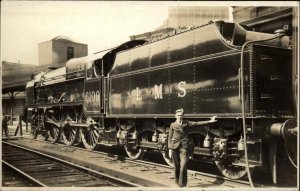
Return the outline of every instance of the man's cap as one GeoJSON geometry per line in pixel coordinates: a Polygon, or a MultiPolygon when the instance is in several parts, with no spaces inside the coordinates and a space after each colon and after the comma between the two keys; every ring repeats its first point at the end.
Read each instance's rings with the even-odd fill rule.
{"type": "Polygon", "coordinates": [[[184,113],[184,111],[181,107],[179,110],[178,108],[175,112],[176,114],[179,113],[184,113]]]}

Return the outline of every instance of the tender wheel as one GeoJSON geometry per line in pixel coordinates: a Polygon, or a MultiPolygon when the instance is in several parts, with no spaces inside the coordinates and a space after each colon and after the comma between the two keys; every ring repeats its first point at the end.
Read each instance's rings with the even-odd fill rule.
{"type": "Polygon", "coordinates": [[[162,155],[165,161],[168,165],[173,167],[174,166],[173,163],[172,158],[169,157],[169,155],[168,150],[165,151],[164,152],[163,150],[162,155]]]}
{"type": "Polygon", "coordinates": [[[67,125],[63,128],[62,133],[63,142],[68,146],[70,146],[74,144],[76,140],[78,140],[79,135],[78,128],[76,127],[74,127],[67,125]]]}
{"type": "Polygon", "coordinates": [[[141,148],[135,148],[129,147],[125,147],[125,150],[129,158],[133,159],[134,160],[138,159],[143,157],[144,153],[144,150],[141,148]]]}
{"type": "Polygon", "coordinates": [[[224,176],[231,179],[239,179],[247,175],[247,171],[245,167],[237,166],[231,164],[224,161],[215,161],[215,163],[217,167],[224,176]]]}
{"type": "MultiPolygon", "coordinates": [[[[131,146],[125,146],[125,150],[129,158],[133,160],[144,158],[143,157],[146,151],[145,149],[137,146],[133,147],[135,146],[129,145],[131,146]]],[[[151,142],[151,137],[153,133],[151,135],[149,132],[145,132],[139,136],[141,142],[151,142]]]]}
{"type": "MultiPolygon", "coordinates": [[[[247,175],[247,171],[246,167],[233,165],[232,162],[239,158],[234,158],[230,160],[225,160],[215,161],[215,163],[220,172],[226,177],[232,179],[239,179],[247,175]]],[[[228,148],[236,148],[234,143],[236,143],[238,142],[240,138],[240,134],[239,133],[230,137],[229,137],[227,142],[228,144],[228,148]]],[[[235,149],[233,149],[231,154],[235,154],[235,149]]],[[[250,168],[250,174],[253,170],[253,168],[250,168]]],[[[218,147],[221,148],[223,147],[218,147]]]]}
{"type": "Polygon", "coordinates": [[[92,126],[91,127],[85,128],[81,128],[80,132],[81,136],[82,143],[84,144],[85,148],[89,150],[93,150],[96,149],[98,141],[99,141],[100,137],[100,133],[98,129],[96,127],[92,126]]]}

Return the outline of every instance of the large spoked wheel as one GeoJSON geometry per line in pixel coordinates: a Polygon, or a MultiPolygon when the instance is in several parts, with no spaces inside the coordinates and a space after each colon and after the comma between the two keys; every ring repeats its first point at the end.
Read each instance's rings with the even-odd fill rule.
{"type": "MultiPolygon", "coordinates": [[[[247,171],[245,167],[237,166],[236,166],[224,161],[215,161],[215,163],[217,167],[224,176],[231,179],[239,179],[247,175],[247,171]]],[[[251,171],[250,172],[251,174],[251,171]]]]}
{"type": "Polygon", "coordinates": [[[69,110],[68,110],[66,114],[63,114],[62,119],[63,121],[64,119],[64,124],[65,124],[62,130],[62,139],[65,145],[70,146],[74,144],[76,140],[77,142],[79,138],[79,132],[77,127],[73,127],[69,125],[69,122],[73,122],[76,121],[76,111],[71,109],[69,110]]]}
{"type": "Polygon", "coordinates": [[[100,133],[96,126],[91,126],[87,128],[81,128],[80,133],[82,142],[84,145],[86,149],[91,150],[95,150],[98,145],[98,141],[100,141],[100,133]]]}
{"type": "MultiPolygon", "coordinates": [[[[239,179],[244,177],[247,175],[247,171],[246,167],[242,166],[233,165],[232,162],[239,158],[234,158],[230,160],[225,160],[215,161],[215,163],[220,172],[226,177],[232,179],[239,179]]],[[[234,143],[238,142],[240,138],[240,134],[238,133],[228,138],[228,143],[234,143]]],[[[253,168],[250,168],[250,173],[254,172],[253,171],[253,168]]],[[[232,150],[233,154],[234,154],[235,149],[232,150]]],[[[228,148],[230,146],[229,144],[228,148]]]]}
{"type": "Polygon", "coordinates": [[[73,127],[69,125],[65,125],[65,126],[62,131],[62,135],[63,141],[67,146],[70,146],[74,144],[77,139],[78,141],[79,134],[78,129],[77,127],[73,127]]]}
{"type": "MultiPolygon", "coordinates": [[[[142,148],[138,146],[130,145],[124,147],[127,154],[130,159],[135,160],[143,158],[144,154],[145,154],[145,150],[142,148]]],[[[138,137],[141,138],[141,142],[151,142],[151,136],[152,136],[149,132],[145,132],[138,137]]]]}
{"type": "MultiPolygon", "coordinates": [[[[54,143],[58,142],[61,136],[61,128],[54,124],[45,123],[46,131],[45,140],[52,142],[50,143],[54,143]]],[[[54,121],[57,121],[54,115],[51,115],[49,118],[54,121]]]]}
{"type": "Polygon", "coordinates": [[[125,146],[125,150],[127,154],[130,159],[135,160],[143,157],[144,153],[144,150],[141,148],[140,147],[136,148],[125,146]]]}
{"type": "Polygon", "coordinates": [[[162,155],[165,161],[168,165],[173,167],[174,166],[173,163],[172,157],[171,159],[169,156],[168,150],[165,151],[164,152],[163,150],[162,155]]]}
{"type": "Polygon", "coordinates": [[[48,132],[47,140],[51,142],[51,143],[55,143],[58,142],[58,141],[60,137],[61,131],[60,133],[60,128],[56,127],[58,126],[52,125],[51,126],[48,132]]]}

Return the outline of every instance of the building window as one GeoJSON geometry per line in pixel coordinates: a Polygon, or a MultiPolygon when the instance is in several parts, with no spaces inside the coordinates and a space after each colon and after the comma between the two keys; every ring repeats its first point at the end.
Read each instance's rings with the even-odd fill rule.
{"type": "Polygon", "coordinates": [[[72,58],[74,58],[74,47],[67,47],[67,58],[68,60],[72,58]]]}

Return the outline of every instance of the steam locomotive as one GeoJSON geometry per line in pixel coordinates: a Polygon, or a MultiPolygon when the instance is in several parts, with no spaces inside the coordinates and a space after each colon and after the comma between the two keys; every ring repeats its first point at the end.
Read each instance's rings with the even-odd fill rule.
{"type": "Polygon", "coordinates": [[[259,33],[235,23],[216,21],[201,26],[176,30],[155,41],[133,40],[90,56],[68,60],[65,67],[39,73],[26,87],[26,103],[27,119],[32,125],[32,136],[42,134],[48,141],[55,142],[61,139],[67,146],[82,142],[86,148],[91,150],[102,144],[109,146],[123,146],[130,158],[135,159],[141,158],[146,151],[159,150],[168,165],[172,163],[167,153],[168,126],[174,121],[174,111],[179,108],[183,108],[187,119],[193,121],[206,120],[213,116],[217,116],[217,122],[208,125],[192,127],[188,130],[190,144],[193,145],[193,159],[215,163],[222,174],[231,179],[239,179],[247,174],[247,169],[261,168],[268,170],[276,183],[278,168],[283,156],[287,156],[291,164],[297,166],[297,135],[298,131],[295,106],[296,106],[295,66],[292,55],[292,48],[289,37],[285,35],[283,30],[278,30],[276,34],[259,33]]]}

